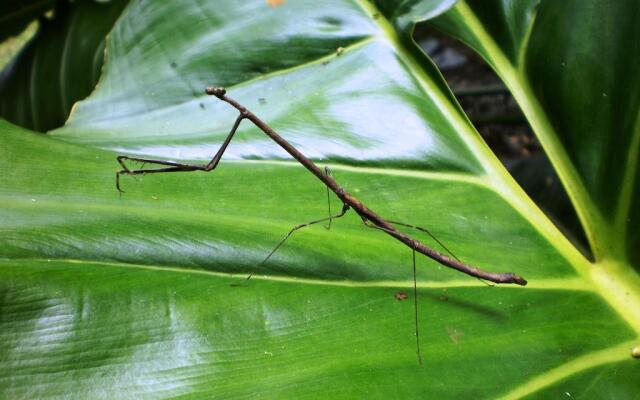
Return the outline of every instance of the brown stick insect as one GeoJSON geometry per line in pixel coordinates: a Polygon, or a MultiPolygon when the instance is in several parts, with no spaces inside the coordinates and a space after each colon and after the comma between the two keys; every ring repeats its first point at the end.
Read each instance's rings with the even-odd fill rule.
{"type": "Polygon", "coordinates": [[[248,119],[327,186],[327,194],[330,189],[340,200],[343,205],[341,211],[333,216],[329,210],[329,217],[294,226],[289,232],[260,264],[264,264],[295,231],[307,226],[328,221],[330,226],[332,220],[344,216],[349,210],[353,209],[367,227],[378,229],[409,247],[412,251],[413,257],[415,322],[418,359],[421,363],[418,333],[417,286],[415,276],[415,251],[421,253],[445,266],[479,279],[496,283],[515,284],[524,286],[528,283],[525,279],[511,272],[503,273],[490,272],[464,263],[457,258],[433,235],[427,229],[396,221],[387,220],[377,214],[356,198],[341,187],[333,178],[326,168],[324,172],[316,165],[253,113],[237,102],[226,95],[226,90],[221,87],[207,87],[204,93],[215,96],[235,108],[239,113],[230,132],[219,149],[209,163],[202,165],[194,165],[171,161],[122,156],[116,157],[122,168],[116,175],[116,186],[118,191],[122,192],[120,185],[120,174],[133,175],[157,173],[200,171],[208,172],[214,170],[218,165],[225,151],[242,121],[248,119]],[[426,245],[397,229],[396,226],[402,226],[427,233],[452,256],[452,258],[426,245]],[[125,160],[163,166],[153,169],[131,169],[125,164],[125,160]]]}

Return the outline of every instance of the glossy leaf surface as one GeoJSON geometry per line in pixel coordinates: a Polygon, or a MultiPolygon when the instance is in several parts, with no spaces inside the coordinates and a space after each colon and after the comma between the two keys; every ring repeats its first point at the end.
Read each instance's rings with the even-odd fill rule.
{"type": "MultiPolygon", "coordinates": [[[[335,1],[330,3],[292,2],[272,9],[263,2],[254,1],[239,6],[232,3],[210,5],[204,9],[188,9],[176,2],[159,7],[145,2],[132,3],[123,19],[110,35],[108,63],[98,89],[88,100],[78,104],[64,128],[53,133],[57,138],[106,148],[185,159],[207,159],[226,135],[234,118],[228,106],[202,92],[209,85],[225,86],[244,105],[254,110],[310,157],[389,166],[411,164],[424,168],[480,172],[480,166],[457,130],[457,125],[467,123],[458,115],[452,120],[447,114],[458,110],[438,107],[440,102],[424,101],[430,87],[442,82],[413,69],[408,59],[397,58],[401,49],[389,25],[380,25],[372,18],[370,9],[353,2],[335,1]],[[142,14],[155,29],[150,32],[147,25],[131,22],[142,14]],[[164,15],[180,15],[184,17],[167,19],[164,15]]],[[[239,130],[238,137],[227,153],[227,158],[289,158],[286,154],[254,127],[246,125],[239,130]]],[[[385,18],[378,12],[378,22],[385,18]]]]}
{"type": "Polygon", "coordinates": [[[589,385],[596,376],[632,377],[640,367],[629,351],[639,341],[637,277],[628,263],[592,264],[585,260],[515,185],[463,116],[433,65],[413,48],[407,32],[420,14],[432,17],[450,3],[410,2],[395,10],[392,4],[287,2],[273,9],[261,2],[211,6],[137,1],[130,4],[109,37],[104,75],[92,97],[78,105],[67,126],[45,138],[2,122],[0,208],[1,333],[0,386],[4,397],[123,397],[408,398],[511,398],[555,396],[558,390],[591,399],[604,392],[630,397],[638,391],[635,382],[626,378],[603,379],[597,389],[589,385]],[[122,180],[125,192],[120,199],[114,187],[115,153],[94,148],[118,149],[164,157],[205,159],[215,151],[235,116],[226,106],[200,94],[202,85],[229,85],[229,92],[312,157],[330,159],[334,177],[348,190],[385,217],[428,227],[464,261],[495,271],[514,271],[530,279],[529,287],[491,287],[422,258],[418,259],[420,333],[425,364],[417,364],[413,328],[411,252],[350,214],[333,222],[330,232],[320,226],[299,231],[249,282],[244,279],[292,225],[327,215],[325,188],[297,163],[277,160],[285,156],[253,127],[244,124],[220,167],[211,173],[169,174],[122,180]],[[395,300],[397,292],[408,292],[410,301],[395,300]]]}
{"type": "Polygon", "coordinates": [[[319,226],[296,234],[269,264],[248,283],[243,273],[250,272],[291,225],[325,214],[324,189],[297,165],[243,162],[226,164],[213,174],[153,177],[127,184],[122,200],[113,187],[113,154],[65,144],[3,124],[3,168],[2,247],[8,260],[2,262],[2,330],[4,396],[12,397],[55,395],[95,396],[100,395],[169,397],[181,394],[239,397],[259,393],[265,396],[397,396],[446,395],[494,397],[527,384],[527,377],[541,377],[546,382],[556,382],[545,372],[603,351],[608,358],[626,359],[635,333],[611,308],[513,208],[476,178],[407,171],[333,167],[336,177],[381,213],[429,226],[465,260],[502,269],[514,269],[532,281],[526,289],[510,287],[492,288],[419,258],[421,334],[425,365],[416,363],[411,302],[394,299],[397,292],[410,292],[411,267],[409,250],[364,227],[353,214],[335,222],[330,232],[319,226]],[[495,365],[496,370],[460,368],[460,356],[470,365],[495,365]],[[481,237],[510,237],[509,241],[484,242],[481,237]],[[475,198],[473,208],[461,199],[475,198]],[[32,377],[38,375],[39,386],[32,386],[32,377]]]}
{"type": "Polygon", "coordinates": [[[458,37],[476,49],[495,69],[511,90],[541,141],[573,201],[597,260],[615,259],[640,267],[640,237],[638,232],[640,201],[640,80],[634,60],[640,60],[640,27],[635,20],[640,14],[636,1],[610,1],[606,0],[534,1],[464,0],[448,13],[435,20],[436,26],[458,37]],[[575,21],[570,24],[559,24],[558,20],[575,21]]]}

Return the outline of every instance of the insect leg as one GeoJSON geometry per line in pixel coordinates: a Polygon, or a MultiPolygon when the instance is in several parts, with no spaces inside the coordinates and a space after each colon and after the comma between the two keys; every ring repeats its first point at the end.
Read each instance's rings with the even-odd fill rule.
{"type": "MultiPolygon", "coordinates": [[[[449,248],[432,233],[426,228],[421,227],[396,221],[387,221],[393,224],[403,226],[410,228],[427,233],[431,238],[435,241],[453,258],[460,262],[462,262],[449,248]]],[[[495,285],[490,283],[485,280],[480,278],[475,278],[477,279],[486,285],[492,287],[495,285]]]]}
{"type": "Polygon", "coordinates": [[[116,173],[116,188],[121,193],[125,192],[120,188],[120,175],[124,174],[129,175],[138,175],[152,173],[179,172],[203,170],[203,167],[177,163],[167,164],[170,162],[159,160],[150,160],[126,157],[127,156],[119,156],[118,160],[124,168],[116,173]],[[127,159],[148,163],[152,163],[162,165],[176,165],[172,167],[154,169],[131,169],[127,168],[122,160],[127,159]]]}
{"type": "MultiPolygon", "coordinates": [[[[327,226],[324,227],[328,230],[329,230],[331,226],[332,220],[331,208],[330,193],[329,187],[325,185],[327,193],[327,199],[329,222],[327,226]]],[[[325,166],[325,173],[328,177],[329,176],[331,175],[331,171],[328,166],[325,166]]]]}
{"type": "Polygon", "coordinates": [[[442,242],[431,232],[426,228],[424,228],[401,222],[389,220],[391,224],[403,226],[420,231],[426,233],[444,249],[448,253],[455,259],[458,261],[462,261],[442,242]]]}
{"type": "MultiPolygon", "coordinates": [[[[343,204],[343,207],[340,213],[327,217],[294,226],[277,244],[269,254],[258,264],[257,269],[266,263],[271,257],[284,243],[294,232],[302,228],[319,223],[329,220],[339,218],[345,215],[348,210],[349,210],[350,206],[346,204],[343,204]]],[[[251,278],[253,273],[247,277],[247,280],[251,278]]]]}
{"type": "Polygon", "coordinates": [[[415,248],[412,248],[413,272],[413,278],[414,300],[415,334],[416,340],[416,348],[418,360],[419,364],[422,364],[422,358],[420,348],[419,331],[418,304],[418,297],[416,271],[416,259],[415,248]]]}
{"type": "Polygon", "coordinates": [[[210,162],[206,165],[204,170],[208,172],[216,168],[229,143],[231,141],[241,122],[246,116],[242,112],[236,119],[232,128],[230,132],[221,146],[210,162]]]}
{"type": "MultiPolygon", "coordinates": [[[[398,225],[407,227],[427,233],[432,239],[433,239],[448,253],[455,259],[460,262],[462,262],[451,250],[432,233],[428,229],[401,222],[389,220],[388,222],[395,225],[398,225]]],[[[369,221],[363,218],[363,223],[368,227],[381,230],[386,231],[386,229],[377,226],[373,224],[369,221]]],[[[476,278],[481,282],[488,286],[493,287],[495,284],[490,283],[485,280],[480,278],[476,278]]]]}
{"type": "Polygon", "coordinates": [[[240,123],[245,117],[242,113],[236,120],[230,132],[227,136],[221,147],[211,161],[205,165],[194,165],[172,161],[151,159],[126,156],[118,156],[117,160],[123,168],[116,173],[116,187],[119,192],[123,192],[120,187],[120,175],[124,174],[129,175],[134,175],[152,173],[177,172],[202,171],[208,172],[212,170],[216,167],[228,145],[238,128],[240,123]],[[140,162],[144,164],[151,164],[167,166],[166,168],[146,169],[131,169],[126,165],[125,160],[140,162]]]}
{"type": "MultiPolygon", "coordinates": [[[[420,348],[418,318],[417,280],[416,263],[416,256],[415,247],[412,247],[413,275],[414,306],[414,321],[416,341],[416,348],[418,360],[419,364],[422,364],[422,358],[420,348]]],[[[388,231],[387,229],[378,226],[372,223],[368,219],[362,218],[363,223],[368,227],[384,231],[388,231]]],[[[407,224],[401,223],[397,223],[399,225],[414,227],[407,224]]],[[[388,221],[395,224],[397,224],[394,221],[388,221]]]]}

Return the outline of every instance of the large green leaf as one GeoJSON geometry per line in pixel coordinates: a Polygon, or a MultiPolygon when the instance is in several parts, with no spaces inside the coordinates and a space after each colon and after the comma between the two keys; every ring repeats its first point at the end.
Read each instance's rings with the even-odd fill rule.
{"type": "Polygon", "coordinates": [[[512,181],[458,108],[437,70],[413,45],[409,34],[416,19],[434,16],[451,4],[442,2],[406,2],[401,6],[360,2],[287,2],[273,9],[261,1],[226,4],[133,1],[110,33],[104,74],[92,97],[77,105],[67,125],[46,138],[2,122],[0,209],[1,288],[0,385],[4,397],[70,396],[85,397],[321,397],[506,398],[616,395],[630,398],[637,393],[638,362],[630,358],[630,348],[640,342],[640,283],[626,260],[590,263],[569,243],[512,181]],[[297,232],[250,282],[243,279],[292,225],[326,215],[326,189],[300,166],[290,161],[272,161],[285,156],[253,127],[244,124],[222,165],[212,173],[172,174],[125,180],[122,199],[114,189],[115,153],[94,147],[160,156],[204,159],[213,153],[235,116],[226,106],[201,95],[202,87],[213,84],[230,86],[230,93],[315,159],[331,159],[334,177],[382,216],[428,226],[464,260],[491,270],[517,272],[530,280],[529,287],[490,287],[420,257],[418,274],[423,365],[416,363],[411,301],[395,301],[394,294],[411,289],[411,252],[382,234],[365,228],[354,214],[335,221],[330,231],[318,226],[297,232]]]}
{"type": "Polygon", "coordinates": [[[531,124],[563,182],[581,220],[597,261],[628,262],[640,269],[640,230],[632,228],[640,225],[640,172],[640,76],[636,72],[636,61],[640,59],[640,25],[636,23],[640,13],[635,0],[504,1],[500,0],[466,0],[459,2],[453,10],[435,21],[436,26],[458,37],[476,49],[494,68],[511,90],[531,124]],[[558,20],[575,21],[570,24],[560,24],[558,20]]]}
{"type": "Polygon", "coordinates": [[[247,283],[239,272],[251,271],[283,232],[293,224],[324,214],[323,188],[301,168],[281,163],[228,163],[213,174],[145,178],[120,199],[113,186],[113,154],[63,144],[4,124],[2,206],[2,284],[2,387],[4,397],[92,396],[120,397],[193,395],[289,397],[366,396],[494,397],[512,391],[536,389],[605,363],[620,362],[620,373],[634,374],[638,365],[624,365],[636,334],[587,281],[581,278],[546,239],[481,179],[463,175],[377,169],[334,167],[336,177],[383,214],[428,224],[466,260],[499,269],[514,269],[531,280],[526,290],[512,287],[493,288],[419,259],[421,332],[425,366],[416,363],[411,302],[396,302],[394,294],[411,288],[410,252],[377,232],[365,229],[353,214],[336,223],[330,232],[320,227],[297,234],[259,274],[247,283]]]}

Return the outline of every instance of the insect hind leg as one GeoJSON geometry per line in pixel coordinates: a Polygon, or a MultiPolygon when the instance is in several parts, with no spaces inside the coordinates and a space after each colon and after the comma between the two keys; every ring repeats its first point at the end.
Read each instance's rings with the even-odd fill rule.
{"type": "MultiPolygon", "coordinates": [[[[460,262],[463,261],[457,256],[439,239],[428,229],[423,227],[413,225],[397,221],[389,220],[388,222],[392,224],[406,227],[426,233],[429,236],[451,256],[451,257],[460,262]]],[[[488,286],[494,287],[494,285],[481,278],[476,278],[481,282],[488,286]]]]}

